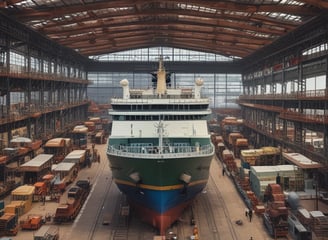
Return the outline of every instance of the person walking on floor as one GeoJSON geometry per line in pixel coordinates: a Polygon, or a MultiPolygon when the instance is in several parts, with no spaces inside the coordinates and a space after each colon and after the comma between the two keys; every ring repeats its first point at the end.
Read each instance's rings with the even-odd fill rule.
{"type": "Polygon", "coordinates": [[[253,215],[252,209],[250,208],[248,213],[249,219],[250,223],[252,219],[252,213],[253,215]]]}

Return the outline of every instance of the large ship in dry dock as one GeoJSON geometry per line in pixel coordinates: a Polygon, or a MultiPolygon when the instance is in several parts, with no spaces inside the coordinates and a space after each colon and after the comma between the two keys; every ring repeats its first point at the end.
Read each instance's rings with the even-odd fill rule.
{"type": "Polygon", "coordinates": [[[206,186],[208,180],[210,164],[214,153],[214,148],[211,142],[206,120],[211,113],[209,106],[209,99],[200,97],[203,80],[197,78],[193,89],[175,89],[167,87],[167,74],[164,68],[162,59],[160,59],[159,68],[156,74],[153,88],[144,90],[138,89],[129,89],[129,82],[125,79],[120,82],[123,89],[123,97],[111,99],[112,109],[110,113],[113,121],[112,126],[112,132],[108,142],[107,154],[115,182],[121,191],[126,195],[131,207],[135,209],[142,220],[154,226],[163,234],[172,223],[177,220],[185,208],[190,205],[195,196],[206,186]]]}

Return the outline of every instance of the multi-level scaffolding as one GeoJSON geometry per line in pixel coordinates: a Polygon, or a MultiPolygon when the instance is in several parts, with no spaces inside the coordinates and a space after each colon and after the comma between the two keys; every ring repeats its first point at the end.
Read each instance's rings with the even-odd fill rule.
{"type": "MultiPolygon", "coordinates": [[[[328,41],[327,20],[319,18],[293,33],[293,44],[289,44],[285,41],[291,41],[287,37],[275,43],[261,52],[261,56],[253,56],[253,61],[248,60],[243,73],[243,85],[244,91],[239,100],[246,129],[253,137],[256,148],[267,145],[278,146],[283,150],[298,152],[313,160],[328,166],[327,156],[328,152],[328,77],[328,41]]],[[[327,179],[327,172],[322,172],[322,179],[327,179]]]]}
{"type": "Polygon", "coordinates": [[[13,147],[12,140],[22,136],[31,141],[31,146],[41,142],[38,147],[49,139],[54,137],[63,135],[71,130],[73,126],[87,118],[88,103],[87,98],[87,87],[89,83],[86,77],[85,67],[85,58],[74,51],[63,47],[55,43],[5,16],[0,13],[0,122],[0,184],[1,188],[0,195],[10,190],[18,183],[15,177],[19,166],[37,154],[34,148],[13,147]],[[24,152],[20,151],[28,149],[24,152]]]}

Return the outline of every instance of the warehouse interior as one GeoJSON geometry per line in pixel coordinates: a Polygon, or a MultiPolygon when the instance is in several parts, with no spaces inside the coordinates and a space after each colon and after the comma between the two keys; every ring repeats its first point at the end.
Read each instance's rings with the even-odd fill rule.
{"type": "MultiPolygon", "coordinates": [[[[263,204],[256,205],[255,200],[273,197],[274,193],[263,190],[263,182],[274,181],[287,191],[300,191],[315,199],[318,211],[318,197],[323,205],[327,206],[328,200],[328,39],[328,4],[326,0],[261,0],[193,1],[157,0],[147,1],[113,0],[0,0],[0,193],[2,197],[17,186],[16,177],[20,172],[20,167],[40,153],[41,147],[54,138],[72,136],[76,126],[93,123],[90,119],[98,119],[96,123],[106,127],[106,134],[110,134],[110,121],[108,114],[110,99],[121,95],[120,79],[128,78],[134,88],[150,87],[152,83],[152,73],[157,69],[159,56],[164,57],[165,68],[170,74],[170,84],[175,87],[190,86],[195,78],[202,77],[205,81],[203,93],[211,99],[212,118],[210,122],[210,129],[219,134],[212,138],[217,156],[222,163],[224,173],[238,175],[240,194],[245,194],[252,187],[252,195],[247,195],[247,203],[259,212],[264,211],[263,204]],[[236,164],[240,164],[243,171],[238,172],[236,164]]],[[[327,236],[328,217],[326,215],[321,229],[310,229],[318,235],[327,236]]],[[[73,142],[85,146],[87,141],[80,128],[73,142]]],[[[97,139],[94,133],[95,144],[105,143],[106,137],[102,135],[97,139]]],[[[34,173],[25,178],[26,182],[38,177],[34,173]]],[[[95,125],[83,127],[88,131],[95,125]]]]}
{"type": "MultiPolygon", "coordinates": [[[[88,119],[90,113],[106,112],[109,106],[107,102],[97,103],[88,92],[92,88],[97,88],[89,77],[94,72],[129,72],[135,74],[147,74],[153,71],[156,61],[149,57],[149,51],[145,53],[147,61],[139,61],[137,57],[126,60],[110,61],[100,61],[100,56],[125,51],[158,47],[167,48],[177,48],[219,55],[226,60],[215,59],[194,61],[169,59],[164,66],[175,74],[240,74],[241,92],[233,99],[239,110],[214,105],[213,111],[220,118],[236,112],[244,122],[244,130],[255,147],[268,146],[277,146],[297,152],[323,165],[318,172],[319,182],[322,189],[328,186],[328,121],[327,114],[328,108],[327,79],[328,63],[328,4],[325,0],[279,1],[275,0],[255,1],[190,1],[182,3],[178,1],[100,1],[92,0],[74,1],[60,0],[56,1],[38,0],[1,0],[0,5],[0,97],[1,105],[0,134],[2,150],[9,147],[12,139],[18,136],[45,141],[68,132],[83,119],[88,119]]],[[[229,93],[229,80],[227,80],[224,91],[229,93]]],[[[11,159],[8,164],[17,160],[11,159]]]]}

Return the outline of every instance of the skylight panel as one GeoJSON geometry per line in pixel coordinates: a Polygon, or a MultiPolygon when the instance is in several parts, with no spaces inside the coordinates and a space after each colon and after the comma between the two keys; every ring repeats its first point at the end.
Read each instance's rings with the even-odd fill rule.
{"type": "Polygon", "coordinates": [[[327,43],[323,43],[323,44],[316,46],[313,47],[309,49],[304,50],[302,53],[303,56],[309,55],[321,52],[326,52],[328,49],[328,45],[327,43]]]}
{"type": "Polygon", "coordinates": [[[84,32],[86,33],[72,34],[68,37],[74,38],[77,37],[87,36],[93,34],[92,32],[84,32]]]}
{"type": "MultiPolygon", "coordinates": [[[[302,20],[301,16],[294,15],[285,13],[273,12],[269,13],[259,13],[273,18],[280,19],[286,21],[291,21],[301,23],[302,21],[302,20]]],[[[303,3],[298,1],[292,0],[273,0],[273,2],[278,4],[281,5],[287,5],[302,6],[305,4],[303,3]]]]}
{"type": "Polygon", "coordinates": [[[81,11],[83,12],[78,12],[70,14],[71,16],[75,17],[79,17],[88,16],[88,13],[85,11],[81,11]]]}
{"type": "Polygon", "coordinates": [[[15,7],[26,8],[33,8],[38,6],[42,6],[53,5],[57,3],[60,3],[58,4],[62,5],[62,1],[60,0],[26,0],[24,1],[18,2],[14,4],[13,5],[17,6],[15,7]]]}
{"type": "Polygon", "coordinates": [[[212,8],[202,7],[195,5],[180,3],[177,5],[182,9],[192,10],[197,11],[211,13],[216,13],[217,11],[216,9],[212,8]]]}
{"type": "Polygon", "coordinates": [[[112,13],[125,12],[129,11],[133,11],[133,7],[121,7],[117,8],[110,8],[100,9],[94,10],[92,11],[96,14],[103,15],[112,13]]]}
{"type": "Polygon", "coordinates": [[[254,34],[252,34],[253,36],[261,38],[270,39],[272,38],[272,36],[268,34],[257,32],[254,34]]]}
{"type": "Polygon", "coordinates": [[[199,10],[200,12],[215,13],[218,11],[215,9],[204,7],[200,7],[199,10]]]}
{"type": "Polygon", "coordinates": [[[78,23],[73,23],[69,24],[65,24],[67,25],[63,26],[63,29],[72,28],[76,27],[77,25],[78,27],[78,23]]]}
{"type": "MultiPolygon", "coordinates": [[[[285,20],[290,21],[297,22],[301,23],[302,21],[301,16],[299,16],[283,13],[276,13],[272,12],[274,13],[266,13],[267,16],[277,19],[285,20]]],[[[261,14],[260,12],[259,14],[261,14]]]]}
{"type": "Polygon", "coordinates": [[[237,16],[246,17],[250,15],[251,14],[247,12],[235,11],[229,11],[225,10],[223,13],[226,15],[237,16]]]}
{"type": "Polygon", "coordinates": [[[305,4],[303,3],[298,1],[292,0],[274,0],[272,1],[281,5],[296,5],[301,6],[305,4]]]}
{"type": "Polygon", "coordinates": [[[133,7],[120,7],[118,8],[111,8],[107,10],[111,11],[115,11],[116,12],[129,10],[133,10],[133,7]]]}
{"type": "Polygon", "coordinates": [[[30,25],[31,27],[36,29],[44,27],[46,24],[45,25],[44,21],[33,21],[29,23],[31,24],[30,25]]]}
{"type": "Polygon", "coordinates": [[[184,20],[182,19],[186,20],[197,21],[202,20],[204,21],[211,20],[210,18],[202,17],[193,16],[183,15],[179,15],[179,17],[178,15],[179,19],[184,20]]]}
{"type": "Polygon", "coordinates": [[[19,2],[15,4],[17,7],[32,7],[36,6],[35,2],[32,0],[24,0],[26,1],[19,2]]]}
{"type": "Polygon", "coordinates": [[[157,61],[159,55],[163,55],[167,58],[166,61],[197,61],[201,60],[206,61],[231,61],[234,59],[239,58],[234,56],[228,57],[221,55],[216,54],[190,50],[178,48],[162,47],[155,47],[151,48],[148,48],[129,50],[112,53],[92,56],[89,56],[90,59],[95,59],[99,61],[133,61],[136,59],[131,56],[138,56],[138,61],[157,61]]]}

